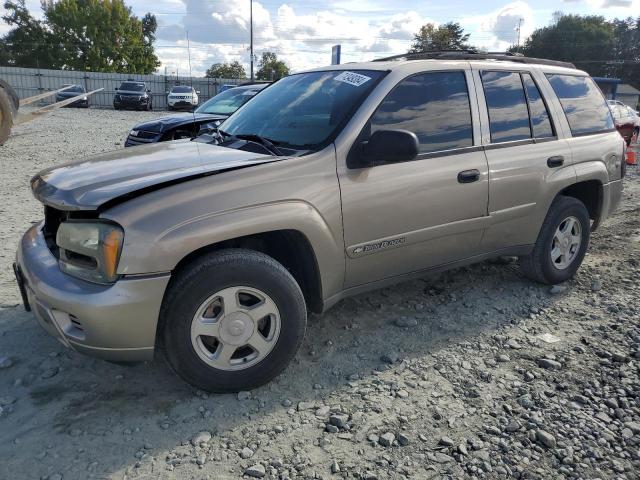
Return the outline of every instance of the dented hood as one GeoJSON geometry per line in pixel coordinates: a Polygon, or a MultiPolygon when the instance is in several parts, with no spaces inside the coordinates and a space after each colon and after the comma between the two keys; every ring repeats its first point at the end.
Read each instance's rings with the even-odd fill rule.
{"type": "Polygon", "coordinates": [[[196,142],[187,141],[166,142],[129,149],[118,150],[45,170],[32,177],[31,186],[35,197],[44,204],[63,210],[96,210],[105,204],[129,195],[155,189],[189,179],[229,170],[282,160],[287,157],[277,157],[196,142]]]}

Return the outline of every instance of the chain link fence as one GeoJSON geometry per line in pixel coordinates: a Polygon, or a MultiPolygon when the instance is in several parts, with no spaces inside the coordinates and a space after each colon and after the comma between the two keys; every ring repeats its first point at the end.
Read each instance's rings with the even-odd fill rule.
{"type": "MultiPolygon", "coordinates": [[[[76,84],[84,86],[87,92],[102,88],[102,91],[92,95],[89,100],[92,107],[105,108],[113,108],[113,99],[116,89],[124,80],[145,81],[153,96],[153,110],[162,110],[167,109],[167,94],[171,87],[178,85],[192,85],[196,91],[200,91],[199,100],[201,104],[218,93],[222,85],[237,84],[248,81],[235,79],[221,79],[168,75],[154,75],[124,74],[26,68],[0,66],[0,77],[14,87],[20,98],[25,98],[52,90],[57,90],[64,84],[76,84]]],[[[42,105],[54,102],[56,97],[52,96],[43,101],[42,105]]]]}

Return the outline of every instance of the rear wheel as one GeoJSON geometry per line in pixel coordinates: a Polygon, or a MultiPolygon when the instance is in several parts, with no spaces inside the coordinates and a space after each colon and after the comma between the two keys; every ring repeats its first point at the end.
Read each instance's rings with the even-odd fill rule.
{"type": "Polygon", "coordinates": [[[582,202],[572,197],[559,196],[553,202],[548,212],[533,250],[530,254],[519,258],[521,268],[526,276],[541,283],[552,284],[561,283],[573,277],[581,264],[587,249],[589,241],[590,223],[588,211],[582,202]]]}
{"type": "Polygon", "coordinates": [[[180,271],[172,282],[164,301],[161,314],[162,336],[168,362],[177,374],[191,384],[204,390],[216,392],[231,392],[255,388],[269,381],[282,372],[294,356],[303,340],[306,327],[306,309],[302,292],[291,274],[280,264],[270,257],[251,250],[229,249],[200,257],[180,271]]]}

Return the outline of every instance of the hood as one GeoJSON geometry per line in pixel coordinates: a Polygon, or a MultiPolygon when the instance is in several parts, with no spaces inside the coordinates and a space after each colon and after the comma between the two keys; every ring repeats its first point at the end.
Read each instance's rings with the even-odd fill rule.
{"type": "Polygon", "coordinates": [[[97,210],[105,204],[136,192],[147,191],[183,181],[224,171],[283,160],[287,157],[278,157],[194,142],[187,141],[166,142],[129,149],[118,150],[79,161],[44,170],[31,179],[31,187],[35,197],[44,204],[63,210],[97,210]]]}
{"type": "Polygon", "coordinates": [[[70,98],[76,96],[85,96],[86,94],[87,93],[73,92],[60,92],[56,93],[56,96],[62,98],[70,98]]]}
{"type": "Polygon", "coordinates": [[[226,116],[200,113],[184,113],[186,114],[173,115],[138,124],[131,129],[159,133],[163,133],[174,128],[194,123],[196,124],[209,122],[217,120],[223,120],[227,118],[226,116]]]}
{"type": "Polygon", "coordinates": [[[143,96],[147,94],[146,90],[138,91],[116,90],[115,95],[139,96],[143,96]]]}

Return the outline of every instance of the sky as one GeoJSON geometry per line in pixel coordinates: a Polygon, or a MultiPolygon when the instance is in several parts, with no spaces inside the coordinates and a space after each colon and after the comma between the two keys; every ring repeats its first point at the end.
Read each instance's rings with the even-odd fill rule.
{"type": "MultiPolygon", "coordinates": [[[[640,15],[640,0],[545,0],[508,2],[497,0],[443,0],[437,1],[395,0],[253,0],[255,57],[268,50],[274,52],[294,71],[330,64],[332,45],[342,44],[342,62],[363,61],[406,52],[413,36],[425,23],[443,24],[451,21],[458,22],[470,36],[470,44],[493,51],[502,51],[517,42],[519,23],[521,43],[535,29],[549,24],[555,11],[577,14],[598,14],[612,19],[640,15]]],[[[188,75],[190,68],[193,76],[201,76],[211,64],[238,60],[249,70],[249,0],[124,0],[140,18],[147,12],[155,14],[158,21],[156,52],[162,63],[158,73],[188,75]],[[191,59],[189,63],[188,44],[191,59]]],[[[40,16],[40,0],[26,0],[32,15],[40,16]]],[[[0,35],[7,32],[9,27],[0,20],[0,35]]]]}

